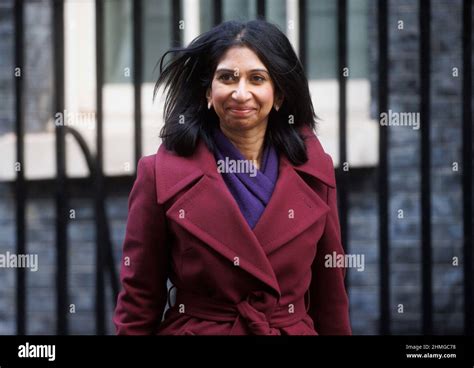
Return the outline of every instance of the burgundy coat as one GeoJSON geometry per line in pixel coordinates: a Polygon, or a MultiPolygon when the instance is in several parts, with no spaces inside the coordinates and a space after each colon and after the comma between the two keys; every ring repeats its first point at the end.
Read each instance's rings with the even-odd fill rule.
{"type": "Polygon", "coordinates": [[[201,139],[192,157],[184,158],[168,152],[162,144],[156,155],[146,156],[139,161],[136,180],[129,198],[129,213],[124,243],[121,273],[122,290],[118,298],[114,318],[117,334],[212,334],[305,335],[328,334],[351,334],[348,310],[348,299],[344,285],[345,269],[325,267],[325,254],[343,254],[337,211],[335,177],[331,158],[326,154],[313,132],[308,127],[303,130],[312,137],[305,142],[309,159],[304,165],[294,166],[284,155],[280,155],[279,175],[271,199],[254,229],[250,228],[217,169],[215,158],[201,139]],[[167,281],[168,277],[176,288],[176,301],[161,320],[168,298],[167,281]]]}

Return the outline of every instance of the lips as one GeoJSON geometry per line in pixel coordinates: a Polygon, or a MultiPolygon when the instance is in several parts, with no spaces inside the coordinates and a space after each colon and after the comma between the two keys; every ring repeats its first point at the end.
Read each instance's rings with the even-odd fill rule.
{"type": "Polygon", "coordinates": [[[228,111],[232,114],[240,116],[245,116],[250,114],[254,112],[256,109],[252,107],[242,107],[232,106],[228,108],[228,111]]]}

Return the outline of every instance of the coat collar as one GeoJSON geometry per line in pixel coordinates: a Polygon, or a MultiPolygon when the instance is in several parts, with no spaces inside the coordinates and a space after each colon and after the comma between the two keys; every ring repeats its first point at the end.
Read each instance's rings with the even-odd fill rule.
{"type": "Polygon", "coordinates": [[[183,190],[182,194],[167,210],[167,216],[222,255],[272,288],[276,295],[281,295],[278,282],[269,259],[270,254],[307,229],[329,211],[325,199],[320,197],[302,178],[298,172],[307,174],[330,187],[335,187],[335,177],[331,159],[324,151],[319,141],[311,130],[305,127],[301,132],[307,137],[305,142],[309,160],[301,166],[294,166],[284,155],[280,154],[279,176],[271,198],[253,231],[248,225],[238,206],[217,169],[215,158],[201,139],[194,153],[191,157],[181,157],[167,150],[161,145],[156,156],[155,169],[157,200],[161,205],[183,190]],[[294,219],[290,220],[289,211],[293,211],[294,219]]]}
{"type": "MultiPolygon", "coordinates": [[[[196,179],[205,174],[215,176],[217,172],[217,168],[213,154],[211,153],[204,142],[200,140],[194,154],[189,157],[181,157],[169,151],[162,144],[159,148],[157,153],[156,168],[158,174],[166,173],[164,179],[156,189],[157,193],[158,202],[162,204],[196,179]]],[[[330,187],[335,188],[336,184],[333,164],[330,156],[325,153],[321,144],[311,129],[305,126],[301,130],[305,139],[308,158],[307,162],[298,166],[294,166],[285,156],[280,154],[280,162],[284,162],[295,170],[309,175],[330,187]]]]}
{"type": "Polygon", "coordinates": [[[299,166],[295,166],[290,163],[296,171],[303,172],[317,179],[330,187],[335,188],[336,186],[335,174],[332,160],[330,156],[326,154],[320,142],[312,130],[305,125],[301,130],[301,132],[306,139],[305,140],[308,158],[307,162],[299,166]]]}

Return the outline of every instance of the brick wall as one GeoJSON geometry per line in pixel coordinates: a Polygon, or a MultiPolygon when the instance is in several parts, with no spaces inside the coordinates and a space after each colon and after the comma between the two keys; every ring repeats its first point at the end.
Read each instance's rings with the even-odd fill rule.
{"type": "MultiPolygon", "coordinates": [[[[432,0],[431,35],[431,154],[433,269],[434,313],[434,334],[462,333],[463,318],[462,259],[462,146],[462,118],[462,46],[461,42],[462,18],[462,1],[432,0]],[[458,77],[453,77],[453,70],[456,66],[460,72],[458,77]],[[453,266],[453,257],[459,257],[459,266],[453,266]],[[452,170],[455,162],[460,166],[458,171],[452,170]]],[[[401,127],[391,126],[389,132],[390,237],[391,251],[391,311],[393,332],[402,334],[421,333],[421,225],[420,158],[420,131],[407,126],[401,127]],[[403,304],[403,314],[398,311],[399,304],[403,304]]],[[[419,32],[417,3],[409,0],[393,1],[389,1],[389,109],[395,112],[419,112],[419,32]],[[399,21],[403,21],[403,29],[398,29],[399,21]]],[[[376,118],[376,71],[377,49],[371,49],[372,68],[373,104],[372,112],[376,118]]],[[[377,31],[375,21],[370,28],[372,45],[377,43],[377,31]]],[[[376,16],[374,8],[371,13],[376,16]]]]}

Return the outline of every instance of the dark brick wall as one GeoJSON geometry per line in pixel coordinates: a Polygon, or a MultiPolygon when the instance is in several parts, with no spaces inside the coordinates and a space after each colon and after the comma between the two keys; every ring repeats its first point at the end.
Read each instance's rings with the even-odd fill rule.
{"type": "MultiPolygon", "coordinates": [[[[24,83],[24,97],[25,101],[24,119],[25,131],[30,132],[44,131],[48,120],[52,115],[52,71],[52,39],[51,24],[52,10],[47,0],[25,1],[24,25],[24,54],[25,66],[21,72],[24,83]]],[[[13,131],[14,109],[14,78],[15,74],[14,55],[14,24],[13,1],[0,1],[0,8],[0,134],[13,131]]]]}
{"type": "MultiPolygon", "coordinates": [[[[27,334],[54,334],[56,326],[55,272],[56,266],[54,182],[48,181],[31,183],[28,190],[27,221],[27,253],[38,254],[39,266],[38,271],[34,272],[27,270],[27,334]]],[[[70,334],[93,334],[95,330],[94,299],[95,287],[95,220],[93,210],[93,200],[90,193],[83,190],[91,185],[83,180],[76,181],[68,187],[71,198],[69,208],[74,211],[75,218],[69,218],[68,237],[68,280],[70,304],[74,304],[74,313],[69,313],[70,334]]],[[[121,179],[113,179],[108,185],[106,208],[114,249],[114,255],[117,265],[116,270],[118,274],[121,254],[121,246],[125,234],[128,194],[131,186],[121,179]]],[[[0,253],[15,252],[15,232],[14,189],[12,184],[1,183],[0,191],[0,253]]],[[[0,292],[0,334],[15,334],[15,269],[0,269],[0,281],[2,285],[0,292]]],[[[108,330],[111,334],[114,330],[111,321],[111,314],[115,305],[110,290],[109,276],[107,272],[105,276],[107,290],[106,301],[108,330]]]]}
{"type": "MultiPolygon", "coordinates": [[[[463,324],[462,223],[462,94],[462,1],[433,0],[431,18],[431,131],[432,235],[433,245],[434,332],[440,334],[461,333],[463,324]],[[453,266],[453,257],[459,257],[459,266],[453,266]],[[459,77],[453,76],[453,68],[459,68],[459,77]],[[453,170],[453,163],[459,164],[459,171],[453,170]]],[[[390,205],[391,287],[392,323],[394,333],[421,333],[421,218],[420,159],[420,131],[407,126],[393,126],[389,128],[390,205]],[[404,313],[398,313],[399,304],[403,305],[404,313]],[[399,210],[403,210],[403,218],[398,218],[399,210]]],[[[394,112],[419,112],[419,42],[418,3],[410,0],[392,1],[389,7],[389,108],[394,112]],[[398,29],[399,21],[403,21],[404,29],[398,29]]],[[[377,85],[377,50],[373,47],[370,52],[372,63],[372,114],[376,119],[377,105],[376,97],[377,85]]],[[[376,21],[370,25],[371,43],[376,44],[377,39],[376,21]]],[[[371,13],[376,20],[375,8],[371,13]]]]}
{"type": "Polygon", "coordinates": [[[13,15],[10,2],[0,2],[0,87],[0,134],[12,131],[13,127],[13,105],[14,101],[13,88],[14,87],[12,75],[13,75],[12,65],[13,59],[13,15]]]}

